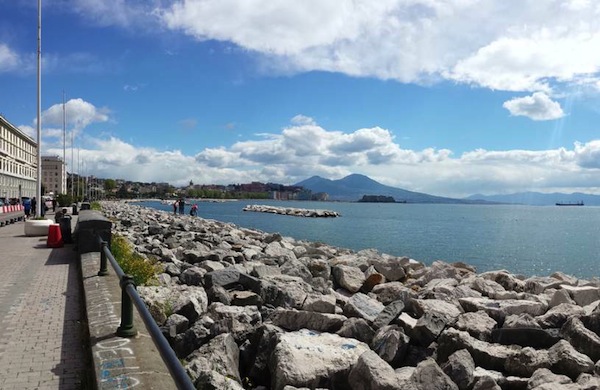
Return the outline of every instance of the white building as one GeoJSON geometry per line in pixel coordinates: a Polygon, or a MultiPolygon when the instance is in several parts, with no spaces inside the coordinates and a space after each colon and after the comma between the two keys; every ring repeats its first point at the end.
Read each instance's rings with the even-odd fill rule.
{"type": "Polygon", "coordinates": [[[66,194],[66,183],[67,185],[65,165],[61,157],[55,156],[42,156],[42,183],[45,188],[45,196],[51,192],[55,195],[60,194],[66,194]]]}
{"type": "Polygon", "coordinates": [[[0,115],[0,197],[6,200],[13,198],[30,197],[36,196],[37,154],[37,144],[32,138],[17,128],[0,115]]]}

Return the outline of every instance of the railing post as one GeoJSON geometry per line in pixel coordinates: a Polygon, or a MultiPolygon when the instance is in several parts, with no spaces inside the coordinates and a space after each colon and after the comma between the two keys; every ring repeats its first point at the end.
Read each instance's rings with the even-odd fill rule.
{"type": "Polygon", "coordinates": [[[133,321],[133,304],[131,299],[126,291],[128,286],[131,285],[135,288],[135,284],[131,275],[123,275],[120,284],[122,291],[122,302],[121,319],[121,323],[119,327],[116,332],[116,335],[122,337],[132,337],[137,335],[137,331],[134,326],[133,321]]]}
{"type": "Polygon", "coordinates": [[[109,274],[107,266],[107,257],[105,251],[108,245],[108,243],[100,238],[101,249],[100,254],[100,269],[98,273],[96,274],[99,276],[105,276],[109,274]]]}

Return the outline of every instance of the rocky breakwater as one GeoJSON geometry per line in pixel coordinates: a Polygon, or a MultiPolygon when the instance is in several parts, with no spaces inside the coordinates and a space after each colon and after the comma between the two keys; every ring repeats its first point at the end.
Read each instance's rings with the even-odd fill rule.
{"type": "Polygon", "coordinates": [[[478,274],[468,264],[437,261],[428,266],[405,257],[395,257],[369,250],[356,252],[242,228],[229,224],[114,203],[104,203],[105,214],[115,221],[115,232],[128,237],[138,251],[161,262],[163,269],[157,286],[138,287],[154,317],[199,389],[292,389],[297,388],[364,389],[597,389],[600,385],[600,298],[597,280],[578,279],[558,272],[546,277],[524,277],[501,270],[478,274]]]}
{"type": "Polygon", "coordinates": [[[284,215],[303,217],[323,218],[332,217],[338,217],[341,215],[334,211],[329,210],[315,209],[308,209],[285,207],[279,207],[267,205],[248,205],[243,208],[243,211],[260,212],[284,215]]]}

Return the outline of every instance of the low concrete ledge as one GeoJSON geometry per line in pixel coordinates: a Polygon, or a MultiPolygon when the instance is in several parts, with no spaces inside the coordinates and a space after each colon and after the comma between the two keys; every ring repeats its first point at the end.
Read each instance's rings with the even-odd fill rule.
{"type": "Polygon", "coordinates": [[[123,338],[115,335],[116,330],[120,324],[121,312],[121,290],[118,279],[114,271],[109,267],[110,276],[96,276],[100,268],[100,253],[96,252],[81,254],[81,265],[90,339],[90,344],[98,389],[118,389],[134,387],[138,389],[177,389],[170,374],[136,310],[134,310],[134,324],[138,332],[137,336],[130,338],[123,338]]]}

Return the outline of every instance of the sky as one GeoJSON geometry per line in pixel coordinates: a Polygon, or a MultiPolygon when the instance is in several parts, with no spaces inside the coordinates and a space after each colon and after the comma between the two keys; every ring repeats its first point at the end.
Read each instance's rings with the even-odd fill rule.
{"type": "MultiPolygon", "coordinates": [[[[527,191],[600,193],[600,0],[135,0],[42,0],[42,114],[41,124],[42,154],[65,156],[68,171],[98,177],[147,182],[168,182],[174,185],[242,183],[256,181],[292,184],[316,175],[335,180],[352,173],[364,174],[386,185],[443,196],[460,197],[478,193],[499,194],[527,191]],[[66,120],[63,133],[63,100],[66,120]]],[[[37,2],[29,0],[0,0],[0,116],[37,139],[37,2]]]]}

